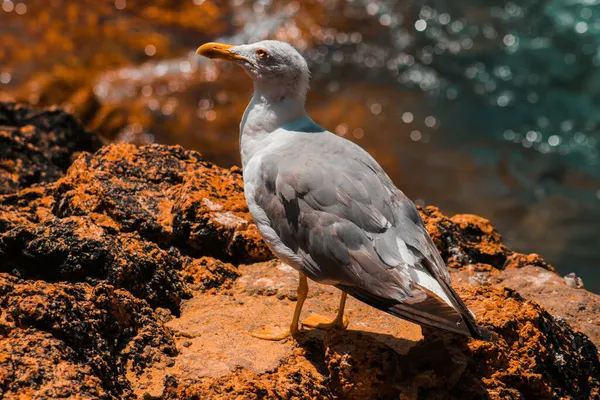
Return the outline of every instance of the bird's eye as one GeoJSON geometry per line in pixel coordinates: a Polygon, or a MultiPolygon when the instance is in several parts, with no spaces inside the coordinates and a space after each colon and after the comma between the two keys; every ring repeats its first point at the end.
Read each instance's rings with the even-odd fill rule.
{"type": "Polygon", "coordinates": [[[263,49],[258,49],[256,52],[257,57],[259,57],[261,59],[266,59],[268,55],[266,51],[263,49]]]}

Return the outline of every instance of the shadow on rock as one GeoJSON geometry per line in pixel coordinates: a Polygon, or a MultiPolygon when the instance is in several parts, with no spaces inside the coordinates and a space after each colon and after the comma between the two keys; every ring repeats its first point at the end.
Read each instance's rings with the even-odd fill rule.
{"type": "Polygon", "coordinates": [[[457,286],[458,293],[478,316],[478,322],[490,331],[494,338],[492,342],[479,341],[433,329],[423,328],[424,339],[417,342],[378,333],[350,330],[342,332],[315,333],[311,330],[298,344],[307,351],[307,357],[323,375],[327,376],[328,386],[334,396],[350,399],[375,398],[477,399],[498,398],[561,398],[571,396],[578,399],[595,398],[600,395],[600,364],[595,346],[584,334],[574,331],[561,317],[554,317],[535,303],[526,300],[512,290],[484,287],[457,286]]]}
{"type": "Polygon", "coordinates": [[[216,377],[179,377],[171,374],[165,381],[164,397],[168,399],[303,398],[372,399],[542,399],[563,398],[586,399],[600,396],[600,364],[596,348],[586,336],[575,331],[560,318],[553,317],[537,304],[524,299],[512,290],[488,287],[457,286],[457,291],[478,316],[478,321],[495,336],[495,342],[483,342],[435,330],[423,330],[423,340],[414,341],[385,334],[351,330],[340,332],[307,331],[299,337],[292,352],[275,367],[262,374],[240,367],[227,374],[216,377]]]}

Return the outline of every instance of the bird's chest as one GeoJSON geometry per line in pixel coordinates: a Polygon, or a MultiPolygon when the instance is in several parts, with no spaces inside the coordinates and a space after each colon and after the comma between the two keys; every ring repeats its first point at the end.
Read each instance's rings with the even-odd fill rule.
{"type": "Polygon", "coordinates": [[[265,225],[270,226],[271,223],[265,209],[264,201],[265,191],[267,184],[264,180],[264,177],[262,171],[262,157],[258,155],[251,158],[248,163],[244,166],[243,172],[244,188],[244,192],[249,210],[255,222],[260,228],[265,225]]]}
{"type": "Polygon", "coordinates": [[[275,255],[291,266],[301,271],[303,270],[302,260],[296,253],[285,244],[277,230],[278,221],[280,222],[285,217],[276,197],[276,194],[270,192],[266,187],[269,186],[268,175],[262,170],[261,157],[260,155],[251,159],[244,168],[244,184],[245,196],[249,210],[258,229],[264,241],[275,255]]]}

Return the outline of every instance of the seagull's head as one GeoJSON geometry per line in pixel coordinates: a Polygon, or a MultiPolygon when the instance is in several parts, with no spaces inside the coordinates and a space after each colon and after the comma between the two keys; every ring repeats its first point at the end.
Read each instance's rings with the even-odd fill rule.
{"type": "Polygon", "coordinates": [[[296,49],[289,44],[281,41],[265,40],[256,43],[236,46],[219,43],[207,43],[198,48],[196,54],[213,59],[221,59],[234,62],[243,67],[255,82],[255,90],[273,101],[279,101],[284,98],[292,97],[304,101],[309,85],[309,70],[305,60],[296,49]]]}

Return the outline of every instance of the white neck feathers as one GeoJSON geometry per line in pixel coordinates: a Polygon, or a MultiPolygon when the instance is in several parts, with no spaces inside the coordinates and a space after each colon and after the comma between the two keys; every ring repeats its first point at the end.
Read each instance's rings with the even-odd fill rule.
{"type": "Polygon", "coordinates": [[[262,147],[261,142],[270,134],[283,125],[297,120],[306,116],[304,105],[304,98],[283,97],[278,99],[273,98],[274,92],[265,93],[256,87],[253,96],[248,106],[245,111],[240,127],[240,146],[243,167],[256,151],[262,147]]]}

